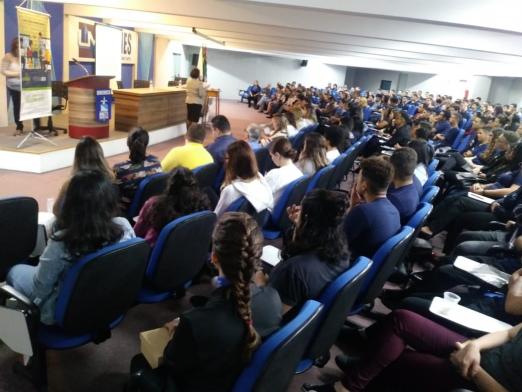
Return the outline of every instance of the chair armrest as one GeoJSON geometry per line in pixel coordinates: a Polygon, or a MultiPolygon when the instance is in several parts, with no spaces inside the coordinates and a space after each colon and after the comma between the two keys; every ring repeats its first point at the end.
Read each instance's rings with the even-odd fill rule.
{"type": "Polygon", "coordinates": [[[507,231],[507,224],[497,221],[490,221],[488,224],[488,229],[491,230],[500,230],[507,231]]]}
{"type": "Polygon", "coordinates": [[[15,298],[19,302],[24,305],[25,308],[34,310],[39,308],[27,297],[18,291],[8,284],[3,284],[5,285],[0,286],[0,299],[15,298]]]}
{"type": "Polygon", "coordinates": [[[517,257],[517,253],[516,253],[515,249],[510,249],[507,244],[505,245],[494,245],[489,248],[486,253],[486,256],[491,256],[499,258],[516,257],[517,257]]]}

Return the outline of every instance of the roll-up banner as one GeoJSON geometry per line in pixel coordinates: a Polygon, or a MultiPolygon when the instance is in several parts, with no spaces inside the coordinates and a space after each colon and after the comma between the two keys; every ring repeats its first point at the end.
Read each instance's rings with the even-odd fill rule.
{"type": "Polygon", "coordinates": [[[50,15],[43,13],[19,7],[17,7],[18,24],[19,34],[19,50],[21,70],[21,100],[20,119],[23,120],[50,116],[52,112],[51,64],[50,18],[50,15]]]}

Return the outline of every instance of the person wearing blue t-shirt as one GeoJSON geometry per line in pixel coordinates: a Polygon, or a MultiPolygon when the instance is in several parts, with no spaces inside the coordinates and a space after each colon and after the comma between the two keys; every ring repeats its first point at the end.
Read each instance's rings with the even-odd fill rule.
{"type": "Polygon", "coordinates": [[[437,147],[451,147],[455,141],[459,133],[459,129],[458,125],[460,121],[460,116],[457,112],[451,113],[448,111],[442,111],[439,116],[439,121],[435,125],[436,134],[434,139],[437,143],[437,147]]]}
{"type": "Polygon", "coordinates": [[[219,133],[214,142],[206,146],[207,151],[213,156],[214,162],[219,164],[223,164],[226,151],[229,145],[236,141],[237,139],[231,135],[231,128],[229,120],[223,115],[219,115],[214,117],[211,121],[213,132],[219,133]]]}
{"type": "Polygon", "coordinates": [[[361,167],[356,184],[351,194],[351,202],[349,211],[344,220],[344,229],[347,239],[352,259],[362,256],[371,257],[384,242],[397,233],[401,227],[399,211],[387,198],[386,194],[393,177],[393,167],[388,161],[381,157],[371,157],[361,161],[361,167]]]}
{"type": "Polygon", "coordinates": [[[394,172],[392,185],[388,190],[387,195],[389,199],[395,206],[400,213],[401,223],[405,224],[408,220],[415,212],[419,203],[419,194],[418,187],[415,183],[414,178],[414,173],[417,162],[417,153],[411,148],[406,147],[395,150],[390,159],[394,172]]]}

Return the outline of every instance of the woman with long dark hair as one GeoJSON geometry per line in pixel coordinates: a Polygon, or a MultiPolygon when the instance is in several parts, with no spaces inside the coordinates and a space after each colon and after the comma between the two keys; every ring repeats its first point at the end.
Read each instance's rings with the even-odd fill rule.
{"type": "Polygon", "coordinates": [[[318,133],[312,132],[305,136],[304,144],[297,163],[297,167],[306,175],[312,175],[322,168],[328,165],[326,141],[324,137],[318,133]]]}
{"type": "Polygon", "coordinates": [[[134,237],[134,233],[127,220],[118,216],[117,196],[113,185],[102,172],[91,170],[77,172],[71,179],[67,188],[61,210],[53,227],[53,232],[37,266],[33,266],[22,264],[14,266],[8,273],[7,282],[34,302],[40,309],[40,317],[42,322],[50,325],[54,324],[54,310],[63,279],[67,271],[80,257],[98,250],[105,246],[134,237]]]}
{"type": "Polygon", "coordinates": [[[218,216],[224,213],[233,202],[241,197],[245,197],[256,211],[260,212],[266,209],[271,210],[274,204],[272,192],[264,177],[259,173],[256,158],[249,144],[246,141],[240,140],[229,145],[225,157],[225,178],[222,185],[222,189],[218,203],[214,211],[218,216]]]}
{"type": "Polygon", "coordinates": [[[20,119],[21,91],[21,85],[20,74],[21,70],[19,58],[19,38],[16,37],[12,39],[10,51],[2,58],[0,71],[6,78],[6,85],[13,104],[13,112],[16,125],[16,130],[13,136],[21,135],[23,132],[23,123],[20,119]]]}
{"type": "Polygon", "coordinates": [[[141,181],[148,176],[162,172],[161,164],[157,157],[153,155],[148,155],[146,150],[149,142],[149,135],[147,131],[140,126],[131,130],[127,139],[127,145],[129,149],[129,160],[114,165],[113,169],[118,187],[120,192],[120,202],[122,211],[126,211],[132,202],[135,193],[141,181]]]}
{"type": "Polygon", "coordinates": [[[262,253],[263,239],[262,231],[253,218],[244,213],[225,213],[219,220],[213,232],[211,261],[219,272],[219,276],[215,280],[216,289],[205,306],[195,308],[182,314],[179,318],[164,325],[173,336],[164,351],[163,362],[159,369],[151,371],[141,354],[137,356],[131,362],[131,372],[142,371],[147,384],[153,380],[159,384],[168,382],[175,385],[174,391],[201,391],[228,392],[260,343],[262,336],[266,336],[278,328],[281,308],[277,293],[269,288],[258,297],[259,302],[265,304],[264,312],[258,312],[254,310],[256,295],[251,284],[255,271],[260,269],[259,262],[262,253]]]}
{"type": "Polygon", "coordinates": [[[290,214],[295,223],[294,229],[290,239],[285,243],[282,252],[283,261],[276,266],[270,275],[269,284],[279,292],[285,312],[293,308],[299,308],[306,300],[317,298],[325,286],[349,267],[349,256],[347,246],[346,237],[343,232],[342,223],[347,206],[345,195],[339,192],[317,189],[307,194],[299,207],[293,209],[290,214]]]}
{"type": "Polygon", "coordinates": [[[171,172],[166,188],[162,195],[152,197],[143,205],[134,228],[136,235],[144,238],[153,248],[162,228],[172,221],[182,216],[190,214],[199,211],[207,210],[211,207],[207,196],[201,191],[198,183],[192,171],[183,167],[178,167],[171,172]]]}

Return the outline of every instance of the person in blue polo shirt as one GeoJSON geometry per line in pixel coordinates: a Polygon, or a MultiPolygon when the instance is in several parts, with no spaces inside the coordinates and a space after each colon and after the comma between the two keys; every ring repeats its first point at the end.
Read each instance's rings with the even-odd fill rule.
{"type": "Polygon", "coordinates": [[[351,194],[350,208],[344,220],[344,229],[352,259],[362,256],[372,257],[379,247],[387,240],[399,231],[401,227],[399,211],[387,198],[387,191],[393,176],[393,168],[390,162],[381,157],[370,157],[361,162],[361,167],[356,184],[351,194]]]}
{"type": "Polygon", "coordinates": [[[211,154],[215,162],[219,164],[223,164],[226,151],[229,145],[238,140],[231,135],[231,128],[230,123],[226,117],[222,115],[218,115],[211,119],[212,128],[212,132],[219,134],[214,141],[206,147],[207,151],[211,154]]]}
{"type": "Polygon", "coordinates": [[[414,180],[414,173],[417,162],[417,153],[411,148],[406,147],[395,150],[390,160],[394,170],[394,174],[392,184],[388,190],[387,196],[400,213],[401,223],[405,224],[408,220],[415,212],[419,203],[419,195],[418,186],[414,180]]]}

